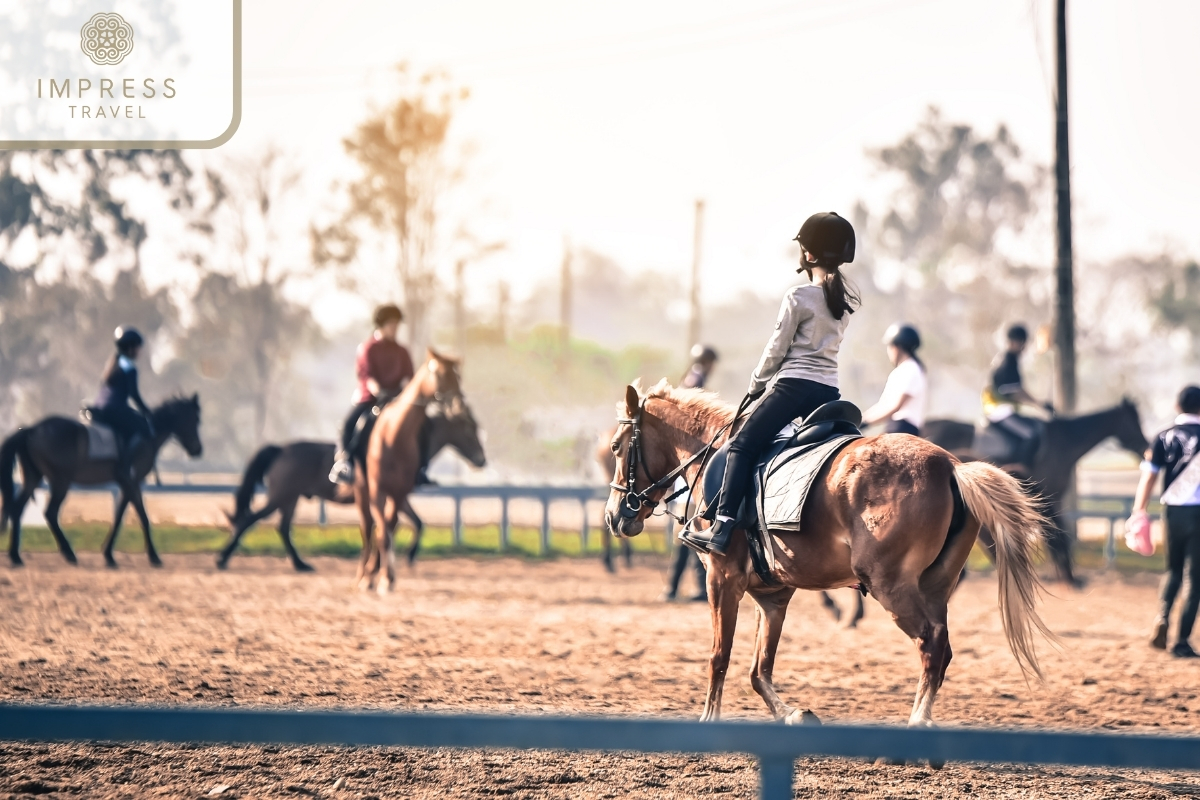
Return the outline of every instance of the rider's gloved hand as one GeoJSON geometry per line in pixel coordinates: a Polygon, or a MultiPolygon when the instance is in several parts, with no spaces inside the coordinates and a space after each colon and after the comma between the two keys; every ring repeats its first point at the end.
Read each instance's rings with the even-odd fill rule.
{"type": "Polygon", "coordinates": [[[752,401],[759,399],[765,391],[765,386],[752,385],[747,392],[747,398],[752,401]]]}

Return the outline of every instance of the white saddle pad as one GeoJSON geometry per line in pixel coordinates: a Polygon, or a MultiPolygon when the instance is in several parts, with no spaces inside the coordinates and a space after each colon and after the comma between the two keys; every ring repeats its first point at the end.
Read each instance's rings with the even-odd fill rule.
{"type": "Polygon", "coordinates": [[[115,460],[118,456],[118,445],[116,435],[110,427],[93,422],[85,425],[88,433],[88,458],[92,460],[115,460]]]}

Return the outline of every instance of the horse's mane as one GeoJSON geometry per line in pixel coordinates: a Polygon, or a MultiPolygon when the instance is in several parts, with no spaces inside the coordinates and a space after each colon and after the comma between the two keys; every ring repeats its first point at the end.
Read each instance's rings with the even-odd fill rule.
{"type": "Polygon", "coordinates": [[[188,405],[191,405],[196,398],[187,396],[180,394],[176,394],[168,398],[158,405],[151,409],[151,415],[174,415],[181,408],[188,405]]]}
{"type": "MultiPolygon", "coordinates": [[[[675,408],[680,414],[667,421],[693,436],[702,437],[715,426],[724,426],[732,420],[734,409],[712,392],[701,389],[674,387],[664,378],[648,390],[644,390],[639,379],[632,384],[638,394],[646,400],[657,399],[663,400],[675,408]]],[[[617,403],[617,417],[622,417],[627,413],[624,401],[617,403]]]]}

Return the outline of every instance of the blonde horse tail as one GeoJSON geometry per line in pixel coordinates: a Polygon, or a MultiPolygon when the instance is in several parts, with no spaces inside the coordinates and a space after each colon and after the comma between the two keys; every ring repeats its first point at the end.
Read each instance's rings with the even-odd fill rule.
{"type": "Polygon", "coordinates": [[[1035,649],[1035,632],[1053,642],[1054,638],[1035,608],[1041,587],[1034,565],[1038,546],[1042,543],[1047,522],[1035,501],[1024,492],[1018,479],[985,462],[956,463],[955,475],[965,504],[970,513],[994,535],[999,585],[999,606],[1003,628],[1009,647],[1026,677],[1031,673],[1043,680],[1035,649]]]}

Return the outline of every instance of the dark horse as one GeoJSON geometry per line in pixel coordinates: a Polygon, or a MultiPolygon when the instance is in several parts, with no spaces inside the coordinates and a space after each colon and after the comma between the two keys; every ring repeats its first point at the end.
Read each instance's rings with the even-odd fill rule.
{"type": "MultiPolygon", "coordinates": [[[[1064,523],[1063,498],[1069,487],[1076,463],[1096,446],[1114,436],[1123,448],[1141,456],[1147,447],[1136,406],[1126,398],[1118,405],[1105,410],[1076,417],[1056,417],[1047,422],[1038,454],[1027,476],[1011,465],[997,464],[1027,478],[1030,491],[1045,502],[1044,512],[1050,521],[1046,541],[1059,579],[1075,586],[1082,585],[1073,572],[1071,554],[1071,538],[1064,523]]],[[[965,460],[974,458],[971,452],[975,432],[973,425],[952,420],[927,420],[922,433],[925,438],[965,460]]],[[[979,537],[990,556],[994,551],[989,533],[985,530],[979,537]]]]}
{"type": "Polygon", "coordinates": [[[49,417],[32,426],[20,429],[0,445],[0,488],[3,504],[0,514],[0,533],[9,519],[12,524],[8,555],[14,567],[23,564],[19,554],[21,514],[44,476],[49,485],[50,495],[45,511],[46,521],[64,558],[71,563],[76,563],[76,557],[58,522],[59,511],[72,484],[93,485],[116,482],[120,490],[113,525],[104,543],[103,551],[107,566],[117,567],[112,550],[127,507],[132,504],[141,522],[148,557],[152,567],[163,565],[151,538],[150,522],[143,503],[141,481],[153,469],[159,450],[173,436],[193,459],[202,453],[199,431],[201,413],[198,397],[174,398],[153,409],[150,416],[156,435],[138,447],[132,460],[133,474],[116,475],[115,460],[91,460],[88,456],[88,434],[84,424],[61,416],[49,417]],[[13,473],[18,460],[22,470],[21,495],[15,495],[13,473]]]}
{"type": "MultiPolygon", "coordinates": [[[[278,510],[281,514],[278,529],[287,553],[297,571],[307,572],[314,569],[297,554],[291,538],[291,524],[299,497],[316,497],[340,504],[355,503],[354,488],[330,481],[328,475],[334,462],[336,444],[323,442],[299,441],[280,446],[268,445],[260,449],[247,465],[241,484],[235,495],[236,508],[233,514],[228,514],[234,532],[216,559],[218,568],[225,569],[242,536],[253,525],[278,510]],[[255,512],[250,507],[258,484],[266,484],[267,503],[255,512]]],[[[476,422],[468,406],[463,403],[446,409],[435,403],[427,407],[426,425],[429,438],[429,459],[448,444],[474,466],[483,467],[486,461],[476,422]]],[[[406,503],[405,509],[415,530],[423,529],[423,524],[406,503]]],[[[420,537],[414,537],[413,556],[418,541],[420,537]]],[[[363,475],[360,460],[357,476],[363,475]]]]}

